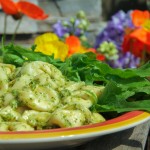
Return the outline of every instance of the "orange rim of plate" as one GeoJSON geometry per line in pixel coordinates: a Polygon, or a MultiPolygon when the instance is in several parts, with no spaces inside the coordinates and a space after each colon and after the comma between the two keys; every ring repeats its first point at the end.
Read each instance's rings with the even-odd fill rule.
{"type": "Polygon", "coordinates": [[[31,139],[46,138],[65,137],[69,136],[84,135],[95,133],[97,133],[109,131],[118,130],[124,128],[132,127],[137,125],[150,119],[150,113],[142,111],[133,111],[124,114],[116,118],[110,120],[104,121],[106,122],[97,123],[89,125],[85,125],[80,127],[66,128],[52,129],[46,130],[28,131],[7,132],[0,132],[0,140],[5,140],[12,139],[10,140],[25,139],[31,139]]]}

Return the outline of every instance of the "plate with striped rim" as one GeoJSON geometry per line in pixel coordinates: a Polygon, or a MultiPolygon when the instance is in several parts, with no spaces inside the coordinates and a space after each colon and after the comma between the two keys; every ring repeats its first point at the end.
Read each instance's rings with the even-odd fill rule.
{"type": "Polygon", "coordinates": [[[81,126],[79,127],[67,128],[51,129],[47,130],[27,131],[7,132],[0,132],[0,150],[8,150],[12,149],[19,150],[19,149],[26,150],[34,149],[35,150],[42,149],[63,147],[72,146],[76,146],[93,139],[97,137],[105,135],[110,134],[128,129],[143,123],[149,120],[150,120],[150,115],[148,112],[140,111],[133,111],[124,114],[118,117],[108,120],[104,122],[81,126]]]}

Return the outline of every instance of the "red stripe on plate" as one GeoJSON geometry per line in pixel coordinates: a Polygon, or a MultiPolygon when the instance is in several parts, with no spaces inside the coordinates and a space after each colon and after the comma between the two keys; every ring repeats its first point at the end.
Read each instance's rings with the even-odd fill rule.
{"type": "Polygon", "coordinates": [[[31,133],[37,134],[41,133],[54,132],[60,132],[64,131],[77,130],[83,129],[96,127],[99,126],[103,126],[116,123],[119,122],[125,121],[135,117],[139,115],[145,113],[142,111],[131,111],[133,112],[129,112],[122,115],[116,118],[110,120],[104,121],[106,122],[97,123],[89,125],[79,126],[81,127],[65,128],[53,129],[45,130],[29,131],[23,131],[11,132],[13,131],[9,132],[0,132],[0,134],[33,134],[31,133]]]}

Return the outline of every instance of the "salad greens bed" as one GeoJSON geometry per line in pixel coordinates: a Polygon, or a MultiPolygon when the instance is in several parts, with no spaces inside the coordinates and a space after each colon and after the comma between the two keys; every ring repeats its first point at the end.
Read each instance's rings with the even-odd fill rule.
{"type": "Polygon", "coordinates": [[[7,63],[16,65],[17,67],[22,66],[24,62],[29,61],[37,61],[37,60],[46,62],[50,63],[54,65],[61,70],[64,75],[71,80],[76,81],[84,81],[88,84],[104,85],[105,89],[98,99],[97,103],[94,104],[91,109],[94,111],[102,113],[106,113],[112,112],[121,113],[136,110],[142,110],[150,112],[150,83],[149,79],[150,75],[150,62],[148,62],[142,66],[138,68],[132,69],[116,69],[112,68],[107,64],[97,60],[95,54],[90,52],[83,54],[75,54],[65,60],[64,62],[58,59],[54,59],[54,56],[49,56],[38,52],[34,52],[35,46],[32,46],[31,49],[25,48],[11,44],[4,46],[2,46],[1,51],[2,59],[3,63],[7,63]]]}

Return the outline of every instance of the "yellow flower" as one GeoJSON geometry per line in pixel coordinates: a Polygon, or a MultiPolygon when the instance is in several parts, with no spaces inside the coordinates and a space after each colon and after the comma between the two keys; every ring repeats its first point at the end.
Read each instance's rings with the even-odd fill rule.
{"type": "Polygon", "coordinates": [[[36,45],[36,49],[34,50],[37,52],[42,52],[43,54],[50,55],[54,54],[54,58],[61,58],[59,59],[63,60],[67,57],[68,53],[68,48],[67,44],[66,44],[61,41],[59,41],[59,39],[57,35],[53,33],[46,33],[41,35],[37,37],[36,38],[34,44],[36,45]]]}

